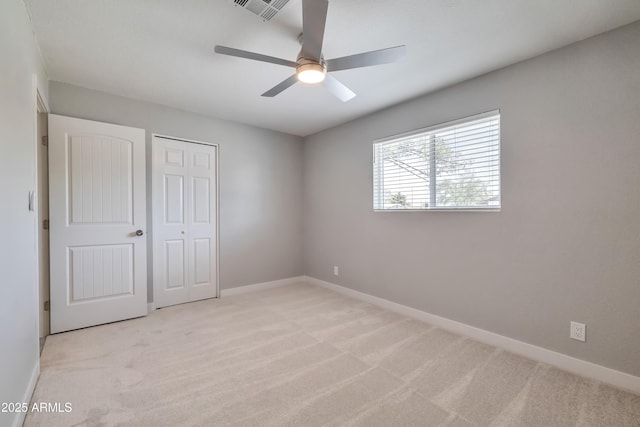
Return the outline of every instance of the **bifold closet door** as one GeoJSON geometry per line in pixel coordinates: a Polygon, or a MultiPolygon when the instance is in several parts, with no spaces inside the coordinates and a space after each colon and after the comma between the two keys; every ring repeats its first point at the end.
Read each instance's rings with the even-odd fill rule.
{"type": "Polygon", "coordinates": [[[154,135],[153,140],[153,239],[154,301],[156,308],[214,297],[217,295],[217,146],[183,141],[154,135]]]}

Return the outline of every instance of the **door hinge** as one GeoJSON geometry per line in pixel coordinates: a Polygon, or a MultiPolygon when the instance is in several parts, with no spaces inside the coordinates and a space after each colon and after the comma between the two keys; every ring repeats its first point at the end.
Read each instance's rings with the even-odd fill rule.
{"type": "Polygon", "coordinates": [[[46,136],[42,136],[42,145],[44,146],[48,146],[48,136],[44,135],[46,136]]]}
{"type": "Polygon", "coordinates": [[[50,301],[48,300],[44,302],[44,311],[49,311],[50,307],[50,301]]]}
{"type": "Polygon", "coordinates": [[[46,219],[44,220],[43,221],[43,229],[45,230],[49,230],[49,221],[50,220],[46,219]]]}

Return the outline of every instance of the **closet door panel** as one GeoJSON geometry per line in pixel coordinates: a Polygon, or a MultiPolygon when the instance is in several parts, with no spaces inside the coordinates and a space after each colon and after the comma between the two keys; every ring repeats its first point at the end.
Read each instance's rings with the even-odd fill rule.
{"type": "Polygon", "coordinates": [[[187,254],[188,250],[186,235],[186,189],[188,178],[187,155],[185,143],[175,141],[154,138],[153,143],[152,189],[153,193],[153,270],[154,292],[153,300],[157,308],[187,302],[188,298],[187,254]]]}
{"type": "Polygon", "coordinates": [[[153,135],[153,204],[154,208],[153,223],[154,249],[154,300],[156,307],[160,307],[208,298],[216,297],[218,292],[217,273],[217,146],[196,143],[153,135]]]}
{"type": "Polygon", "coordinates": [[[191,252],[189,257],[191,277],[190,284],[190,301],[214,297],[217,293],[216,250],[216,225],[217,221],[216,214],[217,187],[216,178],[217,150],[215,146],[199,144],[189,144],[189,175],[191,186],[191,204],[189,208],[190,216],[189,231],[191,252]]]}

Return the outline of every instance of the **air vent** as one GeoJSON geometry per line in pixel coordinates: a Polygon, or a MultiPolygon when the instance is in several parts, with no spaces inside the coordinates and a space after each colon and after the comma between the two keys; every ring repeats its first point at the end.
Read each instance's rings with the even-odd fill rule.
{"type": "Polygon", "coordinates": [[[272,21],[290,0],[232,0],[234,6],[238,6],[248,10],[259,17],[264,21],[272,21]]]}
{"type": "Polygon", "coordinates": [[[266,10],[259,15],[265,20],[268,21],[272,20],[272,18],[274,18],[277,13],[277,11],[276,9],[269,8],[265,9],[266,10]]]}

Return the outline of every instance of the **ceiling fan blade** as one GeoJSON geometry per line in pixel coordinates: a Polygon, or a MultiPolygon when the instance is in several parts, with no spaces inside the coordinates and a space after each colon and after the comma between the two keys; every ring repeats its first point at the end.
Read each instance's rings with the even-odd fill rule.
{"type": "Polygon", "coordinates": [[[290,87],[298,81],[296,73],[294,74],[266,92],[260,96],[267,97],[273,97],[277,95],[286,89],[290,87]]]}
{"type": "Polygon", "coordinates": [[[320,61],[321,55],[326,21],[328,8],[328,0],[303,0],[303,26],[302,53],[304,58],[313,60],[320,61]]]}
{"type": "Polygon", "coordinates": [[[331,93],[338,98],[343,102],[345,102],[351,99],[357,95],[348,88],[331,75],[327,74],[324,81],[324,85],[329,91],[331,93]]]}
{"type": "Polygon", "coordinates": [[[326,61],[327,71],[336,71],[364,67],[395,62],[404,58],[406,54],[406,46],[404,45],[394,47],[366,52],[358,54],[331,59],[326,61]]]}
{"type": "Polygon", "coordinates": [[[237,57],[280,65],[291,67],[295,68],[297,66],[296,62],[291,61],[279,58],[246,51],[223,46],[216,45],[214,50],[217,53],[237,57]]]}

